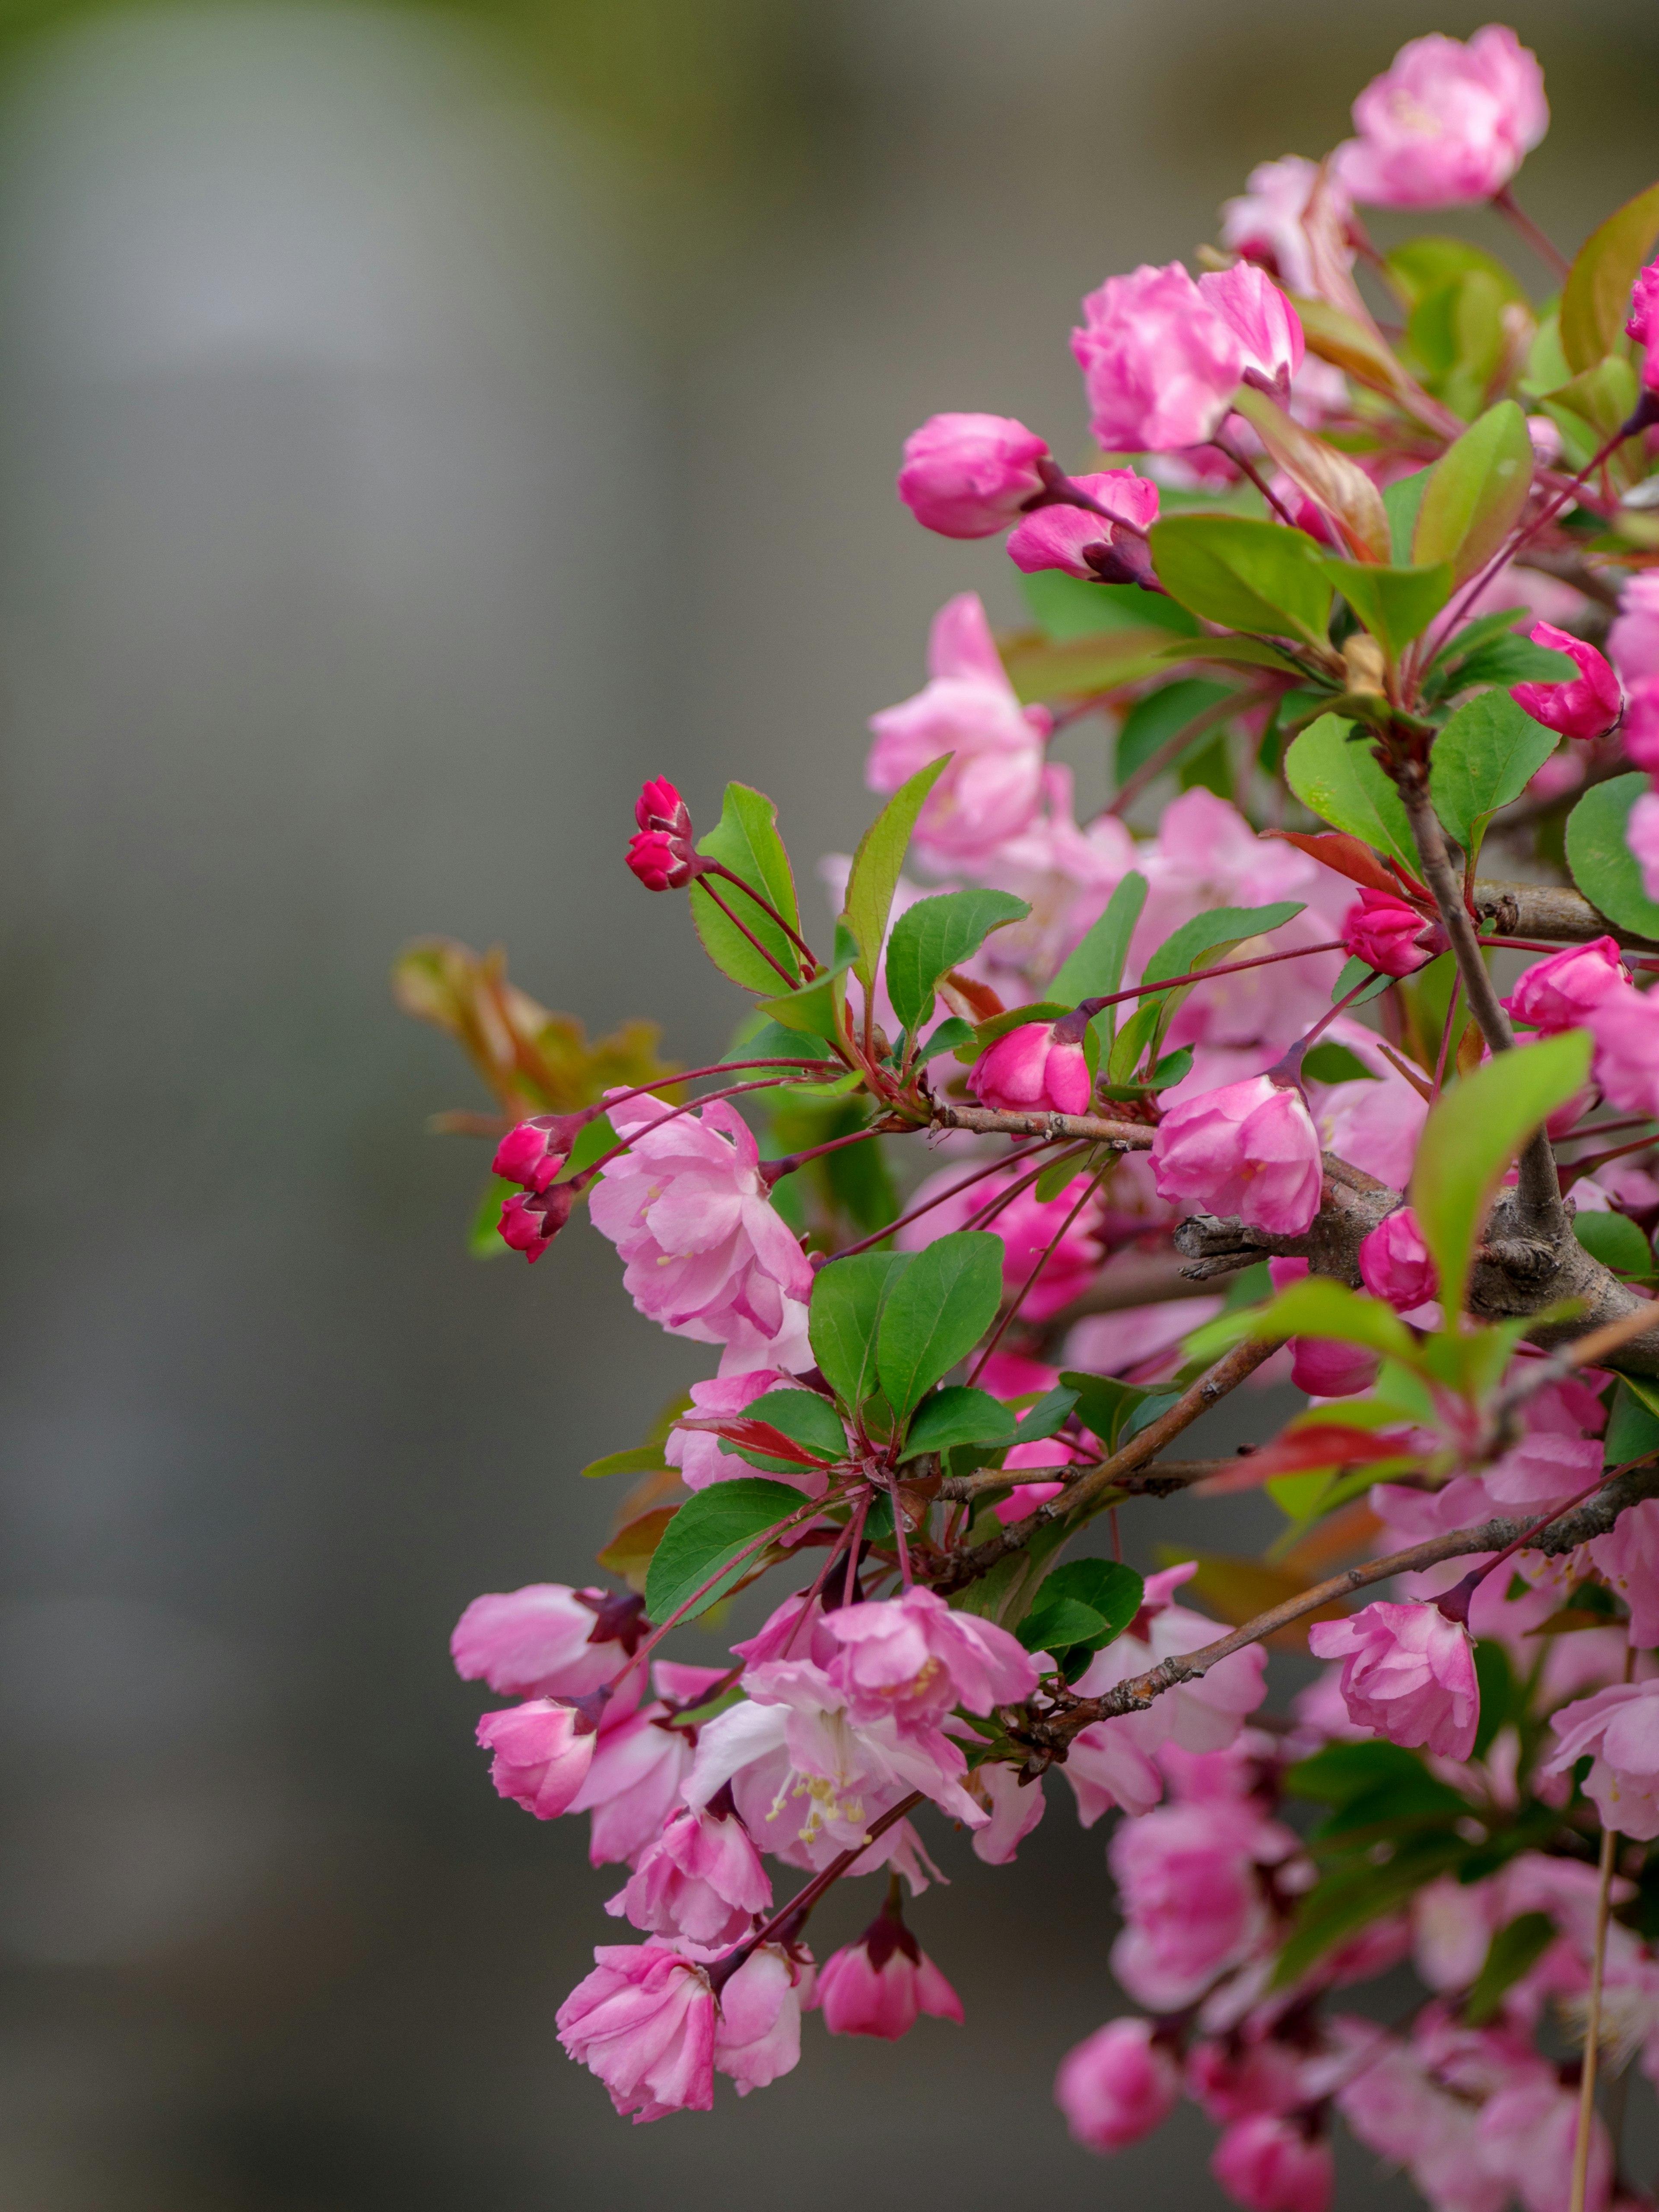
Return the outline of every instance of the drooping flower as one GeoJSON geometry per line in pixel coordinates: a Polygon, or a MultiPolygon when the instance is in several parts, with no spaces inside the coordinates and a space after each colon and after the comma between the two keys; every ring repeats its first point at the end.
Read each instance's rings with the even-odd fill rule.
{"type": "Polygon", "coordinates": [[[1218,1977],[1257,1954],[1272,1941],[1273,1917],[1258,1869],[1293,1855],[1297,1839],[1243,1801],[1217,1799],[1161,1807],[1118,1826],[1107,1851],[1127,1923],[1110,1954],[1114,1976],[1135,2000],[1158,2011],[1176,2011],[1195,2001],[1218,1977]]]}
{"type": "MultiPolygon", "coordinates": [[[[589,1854],[592,1864],[632,1863],[653,1843],[680,1802],[680,1791],[692,1764],[692,1743],[685,1732],[666,1724],[672,1717],[665,1704],[653,1698],[613,1718],[614,1703],[605,1709],[591,1770],[568,1810],[591,1814],[589,1854]]],[[[692,1704],[720,1678],[719,1670],[658,1661],[652,1668],[659,1691],[682,1704],[692,1704]]]]}
{"type": "Polygon", "coordinates": [[[1259,267],[1244,261],[1227,270],[1208,272],[1198,279],[1198,290],[1206,304],[1220,314],[1237,339],[1243,357],[1244,382],[1285,398],[1304,356],[1304,337],[1299,317],[1285,295],[1259,267]]]}
{"type": "Polygon", "coordinates": [[[502,1179],[518,1183],[536,1194],[545,1190],[561,1170],[568,1150],[568,1124],[580,1117],[544,1115],[518,1123],[501,1141],[492,1162],[492,1171],[502,1179]]]}
{"type": "Polygon", "coordinates": [[[801,2011],[811,1996],[811,1968],[803,1954],[793,1955],[775,1944],[759,1946],[721,1988],[713,2051],[713,2067],[732,2080],[740,2097],[781,2077],[799,2063],[801,2011]]]}
{"type": "Polygon", "coordinates": [[[1650,1650],[1659,1645],[1659,1499],[1645,1498],[1625,1509],[1607,1534],[1592,1540],[1589,1548],[1597,1571],[1606,1577],[1631,1608],[1630,1639],[1638,1649],[1650,1650]]]}
{"type": "Polygon", "coordinates": [[[1158,516],[1159,495],[1158,486],[1126,468],[1074,477],[1071,481],[1097,503],[1091,509],[1066,501],[1044,506],[1025,516],[1010,535],[1006,550],[1017,567],[1028,574],[1056,568],[1085,580],[1127,580],[1121,572],[1128,565],[1138,580],[1151,580],[1152,568],[1141,538],[1158,516]],[[1120,522],[1133,526],[1127,532],[1116,527],[1120,522]]]}
{"type": "Polygon", "coordinates": [[[1605,935],[1585,945],[1572,947],[1538,961],[1522,974],[1514,991],[1502,1002],[1513,1018],[1530,1025],[1546,1036],[1586,1024],[1593,1011],[1614,994],[1628,989],[1629,982],[1616,939],[1605,935]]]}
{"type": "Polygon", "coordinates": [[[463,1680],[484,1680],[498,1695],[514,1697],[581,1698],[613,1679],[636,1648],[643,1631],[643,1602],[637,1597],[619,1598],[601,1588],[579,1590],[557,1583],[529,1585],[512,1593],[482,1595],[467,1607],[451,1637],[451,1656],[463,1680]]]}
{"type": "Polygon", "coordinates": [[[1159,1197],[1277,1233],[1300,1234],[1319,1212],[1322,1173],[1318,1135],[1300,1091],[1261,1075],[1224,1086],[1174,1106],[1158,1125],[1151,1151],[1159,1197]]]}
{"type": "Polygon", "coordinates": [[[530,1265],[541,1257],[558,1232],[566,1224],[573,1209],[576,1193],[574,1184],[553,1184],[543,1190],[518,1194],[504,1201],[497,1227],[499,1234],[510,1249],[524,1252],[530,1265]]]}
{"type": "Polygon", "coordinates": [[[1244,2212],[1328,2212],[1334,2193],[1334,2172],[1329,2142],[1294,2118],[1261,2112],[1227,2127],[1211,2157],[1210,2166],[1214,2178],[1244,2212]]]}
{"type": "Polygon", "coordinates": [[[1595,740],[1607,735],[1620,720],[1624,702],[1620,679],[1609,662],[1594,646],[1546,622],[1539,622],[1528,633],[1534,643],[1568,656],[1581,672],[1577,678],[1554,682],[1523,682],[1510,687],[1510,696],[1533,720],[1571,738],[1595,740]]]}
{"type": "Polygon", "coordinates": [[[1352,957],[1360,958],[1377,973],[1399,978],[1413,973],[1445,949],[1444,931],[1404,900],[1382,890],[1362,887],[1343,924],[1344,949],[1352,957]]]}
{"type": "Polygon", "coordinates": [[[1179,262],[1161,268],[1144,264],[1128,276],[1111,277],[1083,301],[1084,325],[1072,332],[1072,349],[1084,376],[1094,437],[1105,450],[1168,452],[1206,443],[1222,428],[1245,371],[1245,353],[1231,323],[1204,295],[1179,262]]]}
{"type": "MultiPolygon", "coordinates": [[[[1221,242],[1249,261],[1262,265],[1289,293],[1305,295],[1316,290],[1304,218],[1320,166],[1304,157],[1291,155],[1258,166],[1249,173],[1246,193],[1223,203],[1221,242]]],[[[1337,213],[1345,219],[1350,211],[1347,197],[1334,177],[1327,181],[1337,213]]]]}
{"type": "Polygon", "coordinates": [[[1628,988],[1610,991],[1589,1007],[1583,1020],[1595,1041],[1591,1072],[1607,1103],[1626,1111],[1659,1114],[1659,995],[1628,988]]]}
{"type": "Polygon", "coordinates": [[[644,1930],[684,1936],[703,1945],[734,1942],[747,1930],[750,1916],[766,1911],[772,1900],[772,1885],[748,1832],[732,1809],[717,1812],[713,1805],[698,1814],[684,1808],[672,1816],[657,1840],[646,1849],[625,1887],[607,1903],[606,1910],[644,1930]]]}
{"type": "Polygon", "coordinates": [[[1088,1112],[1092,1090],[1082,1041],[1061,1035],[1061,1023],[1032,1023],[1010,1030],[985,1050],[969,1072],[968,1088],[986,1105],[1001,1111],[1081,1114],[1088,1112]]]}
{"type": "Polygon", "coordinates": [[[1480,1698],[1472,1647],[1466,1627],[1447,1619],[1434,1605],[1377,1601],[1346,1620],[1314,1624],[1309,1632],[1310,1648],[1317,1658],[1343,1661],[1341,1690],[1350,1717],[1357,1723],[1403,1746],[1421,1747],[1462,1763],[1471,1756],[1479,1721],[1480,1698]]]}
{"type": "Polygon", "coordinates": [[[1364,1286],[1373,1295],[1387,1301],[1398,1312],[1408,1312],[1438,1295],[1438,1272],[1421,1233],[1414,1212],[1408,1206],[1397,1207],[1361,1241],[1358,1257],[1364,1286]]]}
{"type": "Polygon", "coordinates": [[[941,1971],[922,1951],[897,1911],[896,1894],[855,1943],[836,1951],[819,1969],[813,2002],[822,2011],[827,2032],[897,2040],[913,2027],[920,2014],[963,2023],[963,2014],[959,1998],[941,1971]]]}
{"type": "Polygon", "coordinates": [[[1057,2073],[1054,2094],[1075,2142],[1100,2152],[1113,2152],[1140,2139],[1163,2124],[1176,2106],[1181,2088],[1181,2072],[1167,2044],[1154,2040],[1153,2023],[1146,2018],[1125,2017],[1109,2021],[1066,2055],[1057,2073]]]}
{"type": "Polygon", "coordinates": [[[1465,43],[1437,33],[1412,40],[1400,50],[1389,69],[1367,86],[1353,104],[1358,137],[1338,148],[1334,166],[1343,185],[1358,203],[1394,207],[1443,207],[1488,198],[1503,189],[1548,128],[1549,112],[1537,59],[1506,26],[1487,25],[1465,43]]]}
{"type": "Polygon", "coordinates": [[[712,1988],[701,1966],[663,1942],[652,1942],[638,1946],[600,1946],[594,1952],[596,1966],[558,2009],[558,2036],[568,2056],[586,2066],[603,2081],[619,2114],[634,2113],[637,2123],[654,2120],[677,2111],[712,2109],[715,2009],[712,1988]]]}
{"type": "Polygon", "coordinates": [[[990,536],[1018,520],[1023,504],[1044,489],[1037,464],[1048,455],[1048,443],[1015,419],[980,413],[943,413],[932,416],[907,439],[896,485],[898,495],[924,526],[951,538],[969,539],[990,536]]]}
{"type": "Polygon", "coordinates": [[[1643,1841],[1659,1838],[1659,1679],[1616,1685],[1563,1707],[1550,1720],[1559,1747],[1541,1771],[1547,1774],[1565,1771],[1588,1753],[1594,1760],[1583,1787],[1600,1808],[1603,1826],[1643,1841]]]}
{"type": "Polygon", "coordinates": [[[826,1671],[844,1695],[847,1711],[856,1723],[892,1718],[902,1730],[930,1732],[957,1704],[982,1715],[1001,1705],[1022,1702],[1036,1691],[1040,1670],[1018,1638],[997,1624],[952,1608],[931,1591],[915,1587],[896,1598],[842,1607],[823,1616],[823,1628],[841,1648],[826,1671]]]}
{"type": "Polygon", "coordinates": [[[477,1726],[477,1741],[494,1753],[490,1778],[500,1796],[514,1801],[542,1820],[554,1819],[570,1808],[591,1769],[599,1737],[593,1721],[575,1707],[544,1698],[483,1716],[477,1726]]]}

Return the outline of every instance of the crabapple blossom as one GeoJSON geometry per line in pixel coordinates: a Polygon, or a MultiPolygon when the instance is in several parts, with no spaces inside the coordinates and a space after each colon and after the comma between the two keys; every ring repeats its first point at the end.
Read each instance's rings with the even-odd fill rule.
{"type": "Polygon", "coordinates": [[[1659,261],[1646,265],[1639,271],[1633,283],[1629,314],[1626,325],[1626,334],[1636,343],[1648,344],[1655,307],[1659,304],[1659,261]]]}
{"type": "Polygon", "coordinates": [[[1302,1093],[1263,1074],[1209,1091],[1173,1108],[1159,1124],[1152,1149],[1157,1189],[1162,1198],[1278,1233],[1296,1234],[1306,1229],[1319,1209],[1322,1174],[1318,1136],[1302,1093]]]}
{"type": "Polygon", "coordinates": [[[1163,2124],[1175,2108],[1182,2088],[1180,2069],[1166,2045],[1155,2040],[1151,2021],[1127,2016],[1108,2022],[1066,2054],[1057,2074],[1054,2094],[1073,2139],[1089,2148],[1109,2153],[1139,2140],[1163,2124]]]}
{"type": "Polygon", "coordinates": [[[1107,1850],[1127,1923],[1111,1953],[1112,1973],[1131,1996],[1157,2011],[1174,2011],[1196,2000],[1220,1975],[1271,1944],[1273,1917],[1258,1869],[1291,1858],[1297,1847],[1294,1837],[1243,1802],[1216,1799],[1162,1807],[1119,1826],[1107,1850]]]}
{"type": "Polygon", "coordinates": [[[1592,645],[1547,622],[1540,622],[1528,632],[1533,643],[1567,655],[1580,670],[1577,678],[1558,682],[1522,682],[1510,687],[1510,696],[1528,714],[1545,726],[1572,738],[1598,739],[1608,734],[1619,721],[1625,703],[1618,676],[1607,659],[1592,645]]]}
{"type": "Polygon", "coordinates": [[[1402,899],[1370,887],[1363,889],[1343,923],[1344,948],[1350,957],[1360,958],[1376,972],[1397,978],[1413,973],[1444,949],[1444,932],[1402,899]]]}
{"type": "Polygon", "coordinates": [[[554,1818],[570,1808],[592,1767],[599,1736],[593,1723],[576,1708],[545,1698],[483,1716],[477,1725],[477,1742],[494,1753],[490,1778],[499,1795],[516,1802],[543,1820],[554,1818]]]}
{"type": "Polygon", "coordinates": [[[1299,318],[1284,294],[1260,268],[1243,261],[1231,270],[1208,272],[1197,280],[1198,289],[1206,304],[1222,316],[1239,343],[1243,363],[1243,381],[1284,398],[1304,359],[1304,338],[1299,318]]]}
{"type": "Polygon", "coordinates": [[[1056,1112],[1078,1115],[1088,1112],[1092,1089],[1082,1041],[1066,1035],[1061,1023],[1023,1024],[997,1039],[974,1064],[968,1077],[969,1088],[986,1105],[1005,1111],[1056,1112]]]}
{"type": "Polygon", "coordinates": [[[456,1670],[464,1680],[483,1680],[497,1695],[575,1699],[587,1696],[616,1677],[641,1640],[642,1602],[595,1588],[574,1590],[562,1583],[532,1584],[514,1592],[479,1596],[466,1607],[453,1633],[450,1648],[456,1670]]]}
{"type": "Polygon", "coordinates": [[[534,1264],[544,1254],[560,1229],[565,1225],[573,1209],[576,1192],[571,1185],[552,1185],[542,1191],[517,1194],[504,1201],[497,1226],[499,1235],[510,1249],[524,1252],[530,1264],[534,1264]]]}
{"type": "Polygon", "coordinates": [[[1639,864],[1644,890],[1650,899],[1659,899],[1659,792],[1650,790],[1638,796],[1626,821],[1626,836],[1628,847],[1639,864]]]}
{"type": "Polygon", "coordinates": [[[1235,2123],[1225,2130],[1210,2160],[1211,2172],[1243,2212],[1328,2212],[1334,2187],[1334,2173],[1329,2142],[1294,2118],[1261,2112],[1235,2123]]]}
{"type": "Polygon", "coordinates": [[[655,779],[644,785],[635,810],[638,830],[629,843],[626,863],[639,880],[653,892],[685,887],[696,872],[696,859],[690,842],[692,825],[689,810],[676,787],[665,779],[655,779]]]}
{"type": "Polygon", "coordinates": [[[1044,489],[1037,464],[1048,456],[1047,442],[1015,419],[985,414],[946,412],[933,416],[905,441],[903,463],[896,480],[899,497],[924,526],[949,538],[968,539],[993,535],[1017,520],[1024,504],[1044,489]]]}
{"type": "Polygon", "coordinates": [[[1126,468],[1074,477],[1070,482],[1095,502],[1091,508],[1061,501],[1042,507],[1026,515],[1010,534],[1006,550],[1017,567],[1030,574],[1055,568],[1086,580],[1124,580],[1115,573],[1126,559],[1137,563],[1137,574],[1151,580],[1143,548],[1134,550],[1137,535],[1143,535],[1158,519],[1159,499],[1158,486],[1126,468]]]}
{"type": "Polygon", "coordinates": [[[1073,353],[1082,370],[1094,437],[1105,450],[1169,452],[1206,442],[1222,428],[1245,372],[1246,353],[1231,320],[1210,302],[1179,262],[1159,268],[1144,264],[1128,276],[1111,277],[1083,301],[1084,325],[1072,332],[1073,353]]]}
{"type": "Polygon", "coordinates": [[[586,2066],[604,2082],[619,2114],[634,2114],[636,2123],[657,2119],[676,2111],[712,2109],[715,2009],[713,1990],[701,1966],[667,1945],[655,1941],[635,1946],[600,1946],[594,1950],[595,1967],[558,2009],[557,2033],[568,2055],[586,2066]]]}
{"type": "Polygon", "coordinates": [[[1389,70],[1372,82],[1354,102],[1353,117],[1358,137],[1338,148],[1335,164],[1340,181],[1357,202],[1393,207],[1442,207],[1491,198],[1503,190],[1548,128],[1549,112],[1537,59],[1507,27],[1489,24],[1465,43],[1434,33],[1402,46],[1389,70]]]}
{"type": "Polygon", "coordinates": [[[1546,1773],[1564,1771],[1588,1753],[1594,1761],[1582,1787],[1600,1809],[1605,1825],[1643,1841],[1659,1838],[1659,1680],[1615,1685],[1565,1705],[1550,1719],[1558,1745],[1543,1769],[1546,1773]]]}
{"type": "MultiPolygon", "coordinates": [[[[752,1471],[743,1459],[722,1451],[720,1437],[710,1431],[693,1430],[676,1424],[663,1448],[665,1464],[678,1468],[687,1489],[699,1491],[715,1482],[739,1479],[752,1471]]],[[[703,1417],[736,1415],[773,1389],[799,1386],[794,1375],[775,1368],[761,1368],[746,1373],[726,1375],[690,1385],[693,1413],[703,1417]]],[[[826,1478],[812,1470],[802,1468],[774,1474],[771,1479],[790,1484],[809,1497],[822,1493],[826,1478]]]]}
{"type": "MultiPolygon", "coordinates": [[[[1290,155],[1259,165],[1249,173],[1246,193],[1224,202],[1221,243],[1247,260],[1260,264],[1290,294],[1305,295],[1316,289],[1311,252],[1304,221],[1319,173],[1319,164],[1300,156],[1290,155]]],[[[1339,181],[1332,177],[1327,184],[1336,213],[1345,218],[1351,210],[1339,181]]]]}
{"type": "Polygon", "coordinates": [[[1591,1071],[1607,1103],[1626,1111],[1659,1115],[1659,997],[1628,988],[1609,992],[1589,1008],[1583,1020],[1595,1042],[1591,1071]]]}
{"type": "Polygon", "coordinates": [[[805,1959],[774,1944],[762,1944],[721,1986],[713,2049],[713,2067],[733,2081],[739,2096],[770,2084],[799,2063],[801,2012],[812,1996],[812,1971],[805,1959]]]}
{"type": "Polygon", "coordinates": [[[997,1624],[952,1609],[931,1591],[911,1588],[899,1598],[847,1607],[824,1615],[823,1630],[842,1648],[826,1671],[845,1696],[847,1711],[855,1723],[891,1717],[903,1731],[930,1733],[955,1704],[980,1713],[1025,1698],[1036,1689],[1039,1670],[1022,1644],[997,1624]]]}
{"type": "Polygon", "coordinates": [[[568,1124],[583,1117],[543,1115],[517,1124],[501,1142],[492,1162],[493,1174],[539,1194],[554,1181],[562,1166],[568,1150],[568,1124]]]}
{"type": "Polygon", "coordinates": [[[896,2040],[910,2031],[921,2014],[962,2023],[963,2016],[959,1998],[937,1966],[924,1954],[899,1915],[896,1901],[890,1904],[855,1942],[834,1953],[818,1970],[813,2002],[830,2033],[860,2035],[896,2040]]]}
{"type": "Polygon", "coordinates": [[[732,1809],[717,1813],[712,1805],[700,1813],[677,1812],[641,1855],[629,1882],[605,1906],[608,1912],[626,1917],[641,1929],[681,1936],[704,1945],[734,1941],[748,1928],[750,1917],[768,1910],[772,1901],[772,1884],[743,1824],[732,1809]]]}
{"type": "Polygon", "coordinates": [[[1358,1249],[1358,1263],[1364,1286],[1373,1295],[1384,1299],[1399,1312],[1408,1312],[1438,1295],[1438,1273],[1412,1208],[1401,1206],[1385,1217],[1363,1240],[1358,1249]]]}
{"type": "Polygon", "coordinates": [[[1538,961],[1523,973],[1515,990],[1502,1002],[1513,1018],[1548,1035],[1587,1024],[1592,1012],[1612,994],[1627,990],[1629,981],[1616,939],[1606,935],[1538,961]]]}
{"type": "Polygon", "coordinates": [[[1594,1564],[1630,1607],[1630,1641],[1639,1649],[1650,1650],[1659,1645],[1659,1499],[1644,1498],[1626,1508],[1607,1534],[1593,1540],[1589,1547],[1594,1564]]]}
{"type": "Polygon", "coordinates": [[[1346,1620],[1316,1623],[1309,1632],[1310,1648],[1316,1657],[1343,1661],[1341,1688],[1352,1719],[1398,1744],[1425,1746],[1438,1755],[1461,1761],[1470,1756],[1479,1721],[1480,1697],[1468,1632],[1431,1606],[1376,1601],[1346,1620]]]}
{"type": "Polygon", "coordinates": [[[1627,688],[1642,679],[1659,673],[1659,572],[1639,570],[1624,582],[1619,611],[1609,629],[1607,638],[1608,655],[1627,688]]]}

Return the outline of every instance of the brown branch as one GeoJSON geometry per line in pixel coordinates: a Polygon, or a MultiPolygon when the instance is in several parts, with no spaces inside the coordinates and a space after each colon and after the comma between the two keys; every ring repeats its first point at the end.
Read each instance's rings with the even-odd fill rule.
{"type": "MultiPolygon", "coordinates": [[[[1659,942],[1632,935],[1608,919],[1575,890],[1562,886],[1476,879],[1472,889],[1473,903],[1482,923],[1494,934],[1534,938],[1565,943],[1584,943],[1607,934],[1624,945],[1644,951],[1659,950],[1659,942]]],[[[1582,796],[1583,785],[1571,796],[1582,796]]],[[[1620,762],[1618,773],[1628,765],[1620,762]]]]}
{"type": "Polygon", "coordinates": [[[1069,1139],[1085,1139],[1124,1150],[1150,1149],[1155,1132],[1151,1125],[1109,1120],[1091,1115],[1007,1111],[981,1107],[959,1107],[937,1100],[933,1107],[933,1125],[939,1127],[962,1129],[979,1133],[1042,1138],[1055,1143],[1069,1139]]]}
{"type": "MultiPolygon", "coordinates": [[[[948,1478],[939,1486],[939,1498],[953,1501],[974,1500],[996,1492],[1037,1481],[1065,1480],[1074,1483],[1094,1469],[1085,1465],[1037,1469],[987,1469],[969,1476],[948,1478]]],[[[1139,1474],[1120,1476],[1115,1486],[1129,1493],[1161,1496],[1193,1486],[1239,1464],[1236,1456],[1191,1461],[1159,1461],[1139,1474]]]]}

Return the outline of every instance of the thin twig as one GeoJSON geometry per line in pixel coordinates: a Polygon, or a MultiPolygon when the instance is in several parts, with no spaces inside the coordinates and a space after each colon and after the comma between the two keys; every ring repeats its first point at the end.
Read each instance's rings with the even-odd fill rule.
{"type": "Polygon", "coordinates": [[[1584,2212],[1589,2159],[1593,2138],[1604,1968],[1610,1913],[1610,1896],[1618,1837],[1613,1828],[1604,1826],[1600,1853],[1595,1943],[1592,1961],[1569,2212],[1584,2212]]]}

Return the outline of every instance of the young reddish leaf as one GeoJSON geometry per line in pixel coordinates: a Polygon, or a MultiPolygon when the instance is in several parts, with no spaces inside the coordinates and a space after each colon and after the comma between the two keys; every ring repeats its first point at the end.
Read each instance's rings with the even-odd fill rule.
{"type": "Polygon", "coordinates": [[[1196,1486],[1202,1495],[1223,1494],[1258,1486],[1271,1477],[1400,1458],[1399,1443],[1388,1441],[1374,1432],[1338,1422],[1325,1422],[1285,1431],[1279,1437],[1196,1486]]]}
{"type": "Polygon", "coordinates": [[[740,1416],[700,1416],[683,1419],[678,1425],[683,1428],[713,1434],[746,1451],[755,1451],[805,1469],[823,1470],[832,1463],[812,1453],[765,1420],[740,1416]]]}
{"type": "MultiPolygon", "coordinates": [[[[1331,869],[1360,884],[1399,896],[1403,872],[1384,861],[1358,837],[1341,832],[1304,833],[1273,829],[1261,834],[1290,842],[1331,869]]],[[[1412,878],[1410,889],[1426,901],[1431,897],[1425,888],[1412,878]]]]}

